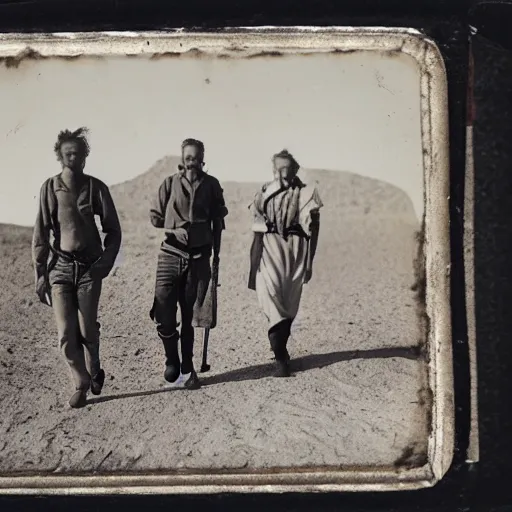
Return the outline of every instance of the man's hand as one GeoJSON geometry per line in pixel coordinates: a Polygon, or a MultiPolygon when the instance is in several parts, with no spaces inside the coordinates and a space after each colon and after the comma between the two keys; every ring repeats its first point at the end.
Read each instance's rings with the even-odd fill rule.
{"type": "Polygon", "coordinates": [[[42,276],[37,280],[36,287],[36,293],[42,302],[46,302],[45,293],[46,295],[46,281],[44,276],[42,276]]]}
{"type": "Polygon", "coordinates": [[[309,283],[312,277],[312,269],[307,269],[309,270],[306,270],[304,278],[304,284],[305,284],[309,283]]]}
{"type": "Polygon", "coordinates": [[[177,241],[179,243],[185,246],[188,244],[188,234],[186,229],[182,228],[180,228],[173,230],[172,233],[177,241]]]}
{"type": "Polygon", "coordinates": [[[89,267],[88,272],[93,280],[102,280],[107,277],[110,272],[111,268],[105,265],[100,259],[94,263],[89,267]]]}
{"type": "Polygon", "coordinates": [[[36,284],[36,293],[39,297],[40,301],[46,305],[52,305],[48,302],[52,300],[46,296],[49,294],[47,286],[47,284],[45,276],[40,276],[36,284]]]}

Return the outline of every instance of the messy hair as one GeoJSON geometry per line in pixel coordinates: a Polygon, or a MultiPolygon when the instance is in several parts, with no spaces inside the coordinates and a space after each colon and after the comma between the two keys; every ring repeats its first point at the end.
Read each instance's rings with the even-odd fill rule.
{"type": "Polygon", "coordinates": [[[200,156],[201,162],[204,158],[205,150],[203,142],[200,141],[196,139],[190,138],[188,138],[183,141],[181,146],[182,154],[185,147],[189,146],[193,146],[197,148],[200,154],[200,156]]]}
{"type": "Polygon", "coordinates": [[[82,127],[72,132],[66,129],[60,132],[58,135],[57,141],[54,146],[54,151],[57,155],[57,159],[60,161],[62,160],[62,156],[61,151],[62,144],[69,142],[76,142],[83,157],[87,158],[90,152],[90,148],[89,143],[87,138],[89,131],[87,127],[82,127]]]}
{"type": "Polygon", "coordinates": [[[293,174],[297,173],[300,167],[299,163],[297,161],[289,151],[285,149],[284,149],[278,153],[274,154],[272,158],[272,162],[275,166],[275,163],[276,159],[280,158],[289,160],[291,164],[292,170],[295,173],[293,174]]]}

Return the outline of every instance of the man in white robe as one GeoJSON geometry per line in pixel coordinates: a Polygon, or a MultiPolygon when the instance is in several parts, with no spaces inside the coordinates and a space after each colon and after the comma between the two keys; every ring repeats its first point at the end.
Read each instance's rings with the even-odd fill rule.
{"type": "Polygon", "coordinates": [[[312,267],[318,241],[320,216],[319,211],[323,205],[316,187],[302,182],[297,175],[300,166],[288,151],[284,150],[273,156],[274,172],[274,180],[261,188],[250,207],[253,217],[252,228],[254,235],[251,251],[251,267],[248,287],[256,291],[259,304],[268,320],[269,326],[268,337],[276,359],[276,377],[286,377],[290,375],[289,356],[287,346],[292,324],[299,310],[303,284],[308,283],[312,276],[312,267]]]}

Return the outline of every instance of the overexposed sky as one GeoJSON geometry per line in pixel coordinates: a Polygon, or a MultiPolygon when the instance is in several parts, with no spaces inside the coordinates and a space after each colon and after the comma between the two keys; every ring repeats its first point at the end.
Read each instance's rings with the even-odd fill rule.
{"type": "Polygon", "coordinates": [[[221,180],[263,182],[271,177],[271,155],[286,147],[303,167],[347,171],[382,180],[399,187],[409,195],[419,216],[423,214],[423,178],[420,121],[420,73],[415,61],[406,56],[388,56],[374,52],[348,54],[272,57],[249,59],[224,59],[183,57],[154,60],[140,57],[124,57],[97,59],[25,61],[17,68],[0,67],[0,222],[32,226],[35,219],[39,187],[46,178],[61,171],[52,149],[59,130],[89,126],[91,151],[85,170],[111,185],[130,179],[148,170],[155,161],[167,155],[179,155],[181,141],[190,136],[205,142],[207,170],[221,180]]]}

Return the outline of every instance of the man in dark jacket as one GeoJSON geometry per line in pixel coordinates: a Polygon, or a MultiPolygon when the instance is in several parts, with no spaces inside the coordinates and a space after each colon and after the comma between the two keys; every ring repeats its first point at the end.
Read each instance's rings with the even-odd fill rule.
{"type": "Polygon", "coordinates": [[[32,253],[35,272],[36,292],[42,302],[53,307],[61,349],[69,365],[75,385],[75,392],[69,401],[70,407],[77,408],[85,406],[88,388],[95,395],[100,395],[106,375],[101,368],[99,354],[99,325],[97,318],[102,281],[111,271],[121,245],[121,229],[116,209],[107,186],[97,178],[84,174],[85,161],[89,153],[86,128],[82,128],[72,132],[65,130],[60,133],[54,149],[62,168],[61,173],[46,180],[41,187],[39,208],[33,234],[32,253]],[[99,216],[105,236],[103,244],[95,222],[95,215],[99,216]]]}
{"type": "Polygon", "coordinates": [[[203,142],[193,139],[186,139],[182,144],[182,162],[177,172],[166,178],[160,187],[150,212],[150,218],[154,227],[165,229],[165,238],[159,250],[154,301],[150,314],[164,347],[166,359],[165,381],[178,386],[180,375],[186,389],[196,389],[200,385],[193,363],[194,330],[193,325],[194,316],[205,302],[212,275],[210,261],[213,252],[213,264],[218,266],[222,231],[225,227],[224,219],[228,212],[225,203],[221,186],[217,179],[203,171],[204,147],[203,142]],[[179,334],[177,330],[177,308],[179,304],[181,315],[181,362],[178,350],[179,334]]]}

